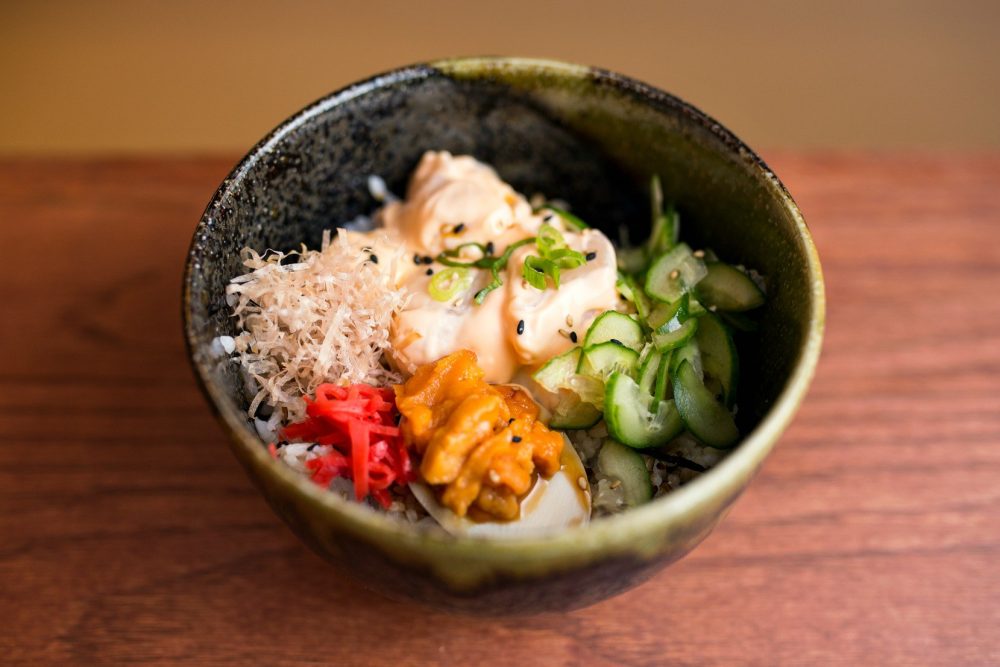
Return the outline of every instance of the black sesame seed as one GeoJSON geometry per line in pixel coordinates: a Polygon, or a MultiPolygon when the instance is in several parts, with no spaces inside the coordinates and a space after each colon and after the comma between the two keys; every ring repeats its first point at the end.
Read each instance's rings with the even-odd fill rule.
{"type": "Polygon", "coordinates": [[[588,252],[585,257],[587,261],[591,261],[595,259],[596,259],[597,253],[595,252],[588,252]]]}
{"type": "Polygon", "coordinates": [[[485,249],[485,253],[488,257],[489,256],[493,255],[495,248],[494,243],[491,241],[486,244],[485,249]]]}
{"type": "Polygon", "coordinates": [[[434,272],[432,268],[428,268],[425,273],[429,276],[432,275],[433,275],[434,272]]]}
{"type": "Polygon", "coordinates": [[[611,341],[610,342],[620,345],[624,345],[623,344],[620,340],[613,338],[609,340],[611,341]]]}
{"type": "Polygon", "coordinates": [[[525,324],[524,320],[519,320],[518,324],[517,325],[517,330],[516,330],[518,335],[522,335],[524,331],[525,325],[525,324]]]}
{"type": "Polygon", "coordinates": [[[434,260],[432,257],[428,256],[424,256],[423,259],[423,263],[427,265],[428,265],[432,264],[434,260]]]}
{"type": "Polygon", "coordinates": [[[307,451],[312,451],[317,447],[317,443],[313,443],[307,447],[307,451]]]}
{"type": "Polygon", "coordinates": [[[554,214],[549,213],[544,216],[543,219],[544,222],[549,222],[554,218],[554,214]]]}
{"type": "Polygon", "coordinates": [[[515,420],[514,416],[508,419],[508,425],[512,424],[515,420]]]}
{"type": "Polygon", "coordinates": [[[518,443],[522,441],[522,437],[520,436],[515,436],[517,435],[513,436],[512,437],[512,442],[514,443],[518,443]]]}
{"type": "Polygon", "coordinates": [[[575,331],[571,331],[569,336],[571,341],[571,342],[576,343],[578,339],[577,333],[575,331]]]}
{"type": "Polygon", "coordinates": [[[372,247],[370,246],[365,246],[361,248],[363,252],[369,252],[369,254],[372,250],[372,247]]]}
{"type": "Polygon", "coordinates": [[[378,256],[374,254],[371,254],[369,258],[372,263],[378,264],[378,256]]]}
{"type": "Polygon", "coordinates": [[[465,223],[460,223],[454,227],[453,233],[458,234],[460,234],[465,228],[465,223]]]}
{"type": "Polygon", "coordinates": [[[415,254],[413,258],[414,263],[418,265],[422,264],[422,258],[419,254],[415,254]]]}

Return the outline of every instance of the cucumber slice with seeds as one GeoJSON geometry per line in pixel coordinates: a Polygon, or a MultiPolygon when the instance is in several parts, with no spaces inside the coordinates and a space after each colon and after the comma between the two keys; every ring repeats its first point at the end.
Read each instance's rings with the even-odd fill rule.
{"type": "Polygon", "coordinates": [[[649,352],[644,360],[640,364],[638,374],[640,390],[644,393],[653,395],[663,355],[657,350],[653,346],[649,346],[649,352]]]}
{"type": "Polygon", "coordinates": [[[652,338],[654,343],[659,350],[663,352],[671,350],[686,344],[695,334],[698,328],[698,319],[691,318],[673,329],[668,328],[667,324],[653,332],[652,338]]]}
{"type": "Polygon", "coordinates": [[[690,317],[688,313],[689,295],[685,293],[678,301],[673,304],[667,312],[662,315],[668,319],[652,332],[652,342],[662,353],[684,345],[696,333],[698,326],[698,319],[690,317]]]}
{"type": "Polygon", "coordinates": [[[691,339],[683,346],[674,350],[670,361],[669,372],[671,378],[675,376],[678,368],[683,361],[688,361],[694,370],[699,380],[703,380],[704,376],[703,365],[699,346],[696,339],[691,339]]]}
{"type": "Polygon", "coordinates": [[[638,315],[641,322],[645,323],[653,307],[651,301],[640,284],[630,275],[622,275],[620,276],[632,298],[630,299],[635,306],[638,315]]]}
{"type": "MultiPolygon", "coordinates": [[[[651,309],[646,322],[651,329],[655,329],[666,323],[676,313],[677,302],[670,303],[659,302],[651,309]]],[[[691,297],[691,293],[687,293],[688,301],[688,315],[692,317],[697,317],[708,312],[704,307],[697,299],[691,297]]]]}
{"type": "Polygon", "coordinates": [[[734,312],[741,312],[753,309],[763,305],[765,299],[764,294],[761,290],[745,273],[730,265],[720,262],[715,262],[707,265],[707,272],[705,276],[697,285],[697,293],[702,302],[710,307],[714,306],[720,310],[734,312]]]}
{"type": "Polygon", "coordinates": [[[633,350],[615,342],[609,341],[584,348],[579,360],[576,373],[605,380],[616,372],[621,372],[631,375],[635,373],[639,355],[633,350]]]}
{"type": "Polygon", "coordinates": [[[732,415],[726,407],[719,403],[698,377],[690,363],[686,360],[681,362],[673,379],[674,402],[683,422],[695,437],[710,446],[721,449],[729,448],[735,445],[739,437],[739,432],[732,415]]]}
{"type": "Polygon", "coordinates": [[[683,243],[679,243],[674,248],[655,259],[648,272],[645,283],[645,291],[651,297],[660,301],[673,302],[692,289],[703,279],[707,272],[704,262],[693,255],[690,247],[683,243]]]}
{"type": "Polygon", "coordinates": [[[730,331],[715,315],[707,314],[699,318],[699,327],[695,337],[699,348],[705,375],[717,381],[721,388],[722,395],[726,405],[731,407],[734,403],[739,371],[737,351],[730,331]]]}
{"type": "Polygon", "coordinates": [[[637,321],[625,314],[615,311],[606,311],[597,317],[588,329],[584,342],[584,349],[604,342],[615,341],[637,352],[643,348],[644,338],[641,325],[637,321]]]}
{"type": "Polygon", "coordinates": [[[671,203],[665,211],[661,181],[658,174],[651,176],[650,192],[651,230],[646,246],[648,256],[653,257],[671,249],[677,243],[679,235],[679,216],[671,203]]]}
{"type": "Polygon", "coordinates": [[[578,395],[571,391],[563,390],[560,394],[560,400],[553,412],[548,426],[557,429],[586,429],[595,425],[601,418],[601,413],[599,409],[590,403],[582,400],[578,395]]]}
{"type": "Polygon", "coordinates": [[[652,486],[650,476],[644,460],[638,452],[611,439],[606,439],[602,445],[597,458],[597,467],[602,474],[621,482],[625,504],[631,508],[649,501],[652,497],[652,486]]]}
{"type": "Polygon", "coordinates": [[[638,449],[662,445],[683,432],[684,425],[673,401],[664,400],[654,403],[651,396],[642,392],[638,384],[626,374],[618,372],[612,374],[606,385],[605,406],[605,418],[609,432],[615,439],[624,444],[638,449]]]}
{"type": "Polygon", "coordinates": [[[576,373],[582,351],[581,347],[575,347],[567,352],[552,358],[533,374],[532,378],[547,391],[555,393],[560,389],[568,387],[570,380],[576,373]]]}
{"type": "Polygon", "coordinates": [[[666,400],[668,391],[673,392],[669,380],[670,375],[669,370],[673,351],[669,351],[662,354],[657,372],[653,393],[654,402],[666,400]]]}

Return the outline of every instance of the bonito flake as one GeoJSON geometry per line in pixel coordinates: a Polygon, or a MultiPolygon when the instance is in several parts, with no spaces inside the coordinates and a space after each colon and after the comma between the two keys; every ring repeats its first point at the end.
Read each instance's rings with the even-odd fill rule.
{"type": "Polygon", "coordinates": [[[235,338],[235,358],[260,388],[247,411],[252,417],[263,401],[281,412],[282,422],[296,421],[305,416],[303,395],[312,395],[321,383],[353,384],[366,383],[378,386],[401,381],[398,375],[383,364],[384,353],[389,347],[389,329],[393,316],[405,306],[406,294],[394,285],[395,266],[403,259],[401,247],[380,234],[360,236],[340,229],[332,240],[329,231],[324,232],[321,249],[265,253],[265,257],[246,247],[240,255],[249,272],[232,280],[226,291],[241,333],[235,338]]]}

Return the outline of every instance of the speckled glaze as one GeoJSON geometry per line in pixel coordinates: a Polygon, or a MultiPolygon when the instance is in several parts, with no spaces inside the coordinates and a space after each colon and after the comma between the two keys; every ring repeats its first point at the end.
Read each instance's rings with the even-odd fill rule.
{"type": "Polygon", "coordinates": [[[326,97],[290,118],[254,148],[220,186],[195,231],[184,280],[184,327],[194,370],[209,401],[230,436],[232,451],[277,513],[311,547],[369,587],[384,594],[464,612],[490,614],[529,613],[580,607],[629,589],[688,552],[709,534],[751,479],[791,419],[807,389],[819,355],[824,315],[824,295],[819,261],[804,222],[791,197],[765,164],[726,129],[693,107],[655,88],[607,71],[553,62],[508,58],[470,58],[406,67],[359,83],[326,97]],[[226,281],[240,273],[239,250],[318,245],[323,229],[372,211],[376,205],[365,188],[368,174],[382,174],[391,189],[401,192],[420,155],[430,148],[470,154],[490,164],[522,193],[540,192],[570,201],[583,218],[616,236],[620,225],[627,226],[633,239],[643,239],[648,229],[645,184],[653,171],[663,175],[667,197],[679,205],[684,237],[696,245],[710,245],[726,259],[754,267],[767,276],[769,292],[759,332],[739,338],[742,373],[739,421],[745,440],[715,468],[671,495],[619,516],[547,538],[496,543],[424,532],[327,493],[269,457],[244,412],[250,400],[234,365],[212,355],[212,338],[236,333],[223,298],[226,281]]]}

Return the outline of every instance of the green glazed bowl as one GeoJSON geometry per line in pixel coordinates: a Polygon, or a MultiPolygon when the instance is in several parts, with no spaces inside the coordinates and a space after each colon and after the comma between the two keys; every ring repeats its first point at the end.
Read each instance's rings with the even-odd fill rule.
{"type": "Polygon", "coordinates": [[[581,607],[631,588],[690,551],[709,534],[750,481],[791,420],[808,387],[819,356],[824,319],[824,293],[819,261],[804,220],[788,192],[761,159],[717,122],[681,100],[638,81],[603,70],[555,62],[510,58],[467,58],[406,67],[363,81],[330,95],[291,117],[251,150],[218,189],[195,232],[184,277],[184,327],[193,367],[211,406],[230,436],[232,451],[273,508],[305,543],[367,586],[386,595],[470,613],[529,613],[581,607]],[[681,210],[684,238],[694,246],[711,246],[722,258],[757,269],[767,278],[768,302],[759,314],[760,331],[739,338],[742,375],[738,420],[746,439],[713,469],[671,494],[632,511],[544,538],[494,543],[422,531],[326,492],[270,457],[245,412],[250,398],[235,365],[213,353],[212,339],[236,333],[223,296],[228,279],[242,273],[238,254],[241,247],[289,249],[303,242],[316,248],[323,230],[376,208],[365,186],[368,175],[380,174],[394,191],[401,192],[420,155],[430,148],[472,155],[490,164],[521,193],[540,192],[572,202],[576,212],[617,239],[619,226],[627,227],[633,240],[648,232],[646,184],[651,173],[661,174],[667,196],[681,210]]]}

